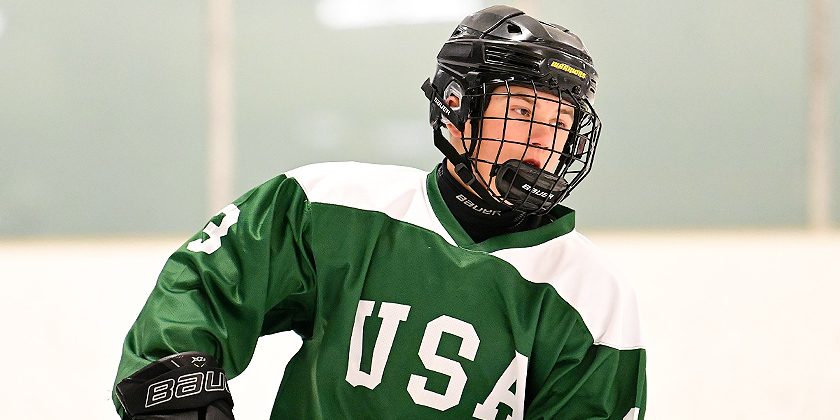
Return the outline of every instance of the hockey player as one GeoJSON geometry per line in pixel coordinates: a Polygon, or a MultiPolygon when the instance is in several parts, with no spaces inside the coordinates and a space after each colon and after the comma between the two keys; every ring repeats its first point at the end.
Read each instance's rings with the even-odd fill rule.
{"type": "Polygon", "coordinates": [[[588,52],[577,36],[562,27],[540,22],[513,8],[495,5],[465,18],[439,52],[436,74],[421,87],[429,99],[434,141],[446,158],[431,174],[411,168],[353,163],[316,164],[293,170],[253,189],[228,206],[171,256],[146,304],[126,338],[115,385],[115,405],[125,420],[231,420],[233,401],[225,382],[245,370],[260,336],[294,329],[304,340],[301,348],[288,364],[274,404],[271,419],[642,419],[645,411],[646,389],[645,361],[634,294],[591,243],[574,229],[574,211],[559,204],[590,170],[601,124],[593,108],[597,76],[588,52]]]}

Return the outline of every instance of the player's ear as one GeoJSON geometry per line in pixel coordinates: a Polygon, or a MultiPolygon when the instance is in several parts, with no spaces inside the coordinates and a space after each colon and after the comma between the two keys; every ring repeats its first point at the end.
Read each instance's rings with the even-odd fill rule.
{"type": "MultiPolygon", "coordinates": [[[[450,122],[446,120],[445,124],[450,134],[450,139],[458,139],[462,138],[462,133],[450,122]]],[[[460,99],[454,95],[450,95],[446,100],[446,104],[453,110],[457,111],[460,107],[460,99]]]]}
{"type": "Polygon", "coordinates": [[[460,100],[457,96],[453,95],[450,95],[446,100],[447,105],[454,110],[458,110],[460,107],[460,100]]]}

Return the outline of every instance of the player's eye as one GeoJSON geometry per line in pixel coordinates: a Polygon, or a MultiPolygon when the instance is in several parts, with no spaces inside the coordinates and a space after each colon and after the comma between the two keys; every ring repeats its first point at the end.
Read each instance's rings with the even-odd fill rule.
{"type": "Polygon", "coordinates": [[[572,122],[570,118],[562,118],[556,122],[555,125],[556,127],[561,129],[568,130],[570,127],[572,122]]]}
{"type": "Polygon", "coordinates": [[[530,118],[531,110],[523,107],[513,107],[512,106],[511,111],[516,117],[530,118]]]}

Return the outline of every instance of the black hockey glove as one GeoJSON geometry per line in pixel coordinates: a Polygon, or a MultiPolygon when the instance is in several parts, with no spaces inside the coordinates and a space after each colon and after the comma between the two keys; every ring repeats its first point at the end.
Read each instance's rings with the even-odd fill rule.
{"type": "Polygon", "coordinates": [[[121,381],[116,387],[117,396],[125,411],[124,420],[233,420],[233,401],[227,385],[227,380],[223,370],[218,366],[214,357],[200,352],[185,352],[166,357],[148,365],[121,381]]]}

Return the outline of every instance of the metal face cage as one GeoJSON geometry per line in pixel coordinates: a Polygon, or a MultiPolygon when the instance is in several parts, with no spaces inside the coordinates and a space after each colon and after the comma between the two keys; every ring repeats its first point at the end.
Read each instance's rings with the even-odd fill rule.
{"type": "Polygon", "coordinates": [[[463,132],[462,145],[477,177],[493,198],[523,212],[543,215],[565,198],[590,170],[601,127],[600,121],[591,104],[577,87],[570,89],[540,85],[532,81],[511,80],[491,80],[465,92],[464,103],[470,104],[469,117],[470,129],[463,132]]]}

